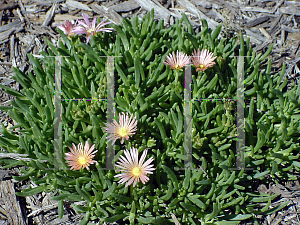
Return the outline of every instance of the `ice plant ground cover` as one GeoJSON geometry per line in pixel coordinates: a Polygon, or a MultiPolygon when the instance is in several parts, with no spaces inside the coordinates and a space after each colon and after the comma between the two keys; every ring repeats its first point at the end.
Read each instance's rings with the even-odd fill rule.
{"type": "Polygon", "coordinates": [[[287,80],[284,76],[285,65],[279,75],[271,73],[271,61],[267,58],[271,48],[263,54],[257,54],[252,49],[249,39],[245,42],[242,36],[229,39],[219,37],[222,25],[211,31],[204,20],[200,32],[196,34],[185,15],[169,28],[164,28],[163,21],[154,21],[153,10],[140,21],[136,16],[131,21],[124,19],[121,25],[108,24],[115,31],[109,32],[99,32],[94,35],[65,35],[62,30],[57,29],[62,38],[55,47],[49,40],[47,51],[40,53],[46,56],[69,56],[62,58],[62,99],[107,98],[107,58],[102,56],[123,56],[114,58],[116,118],[115,128],[105,129],[107,101],[62,101],[62,156],[70,155],[59,170],[55,169],[54,148],[54,85],[55,57],[45,57],[39,60],[29,55],[34,70],[25,74],[15,67],[15,79],[22,87],[20,93],[2,85],[6,92],[17,96],[10,107],[2,107],[18,124],[10,129],[20,127],[20,137],[2,126],[0,141],[0,146],[8,152],[27,154],[31,161],[18,161],[7,158],[0,161],[5,168],[19,166],[24,175],[13,178],[19,181],[29,179],[39,186],[20,191],[17,195],[28,196],[43,192],[54,192],[53,199],[59,201],[58,210],[61,217],[65,202],[84,202],[84,205],[72,204],[77,212],[86,214],[81,224],[99,220],[103,222],[124,221],[129,224],[174,224],[172,217],[176,217],[181,224],[237,224],[243,220],[250,219],[257,222],[256,215],[269,214],[284,207],[288,202],[273,208],[269,206],[278,195],[255,193],[253,189],[254,181],[269,182],[263,178],[268,174],[276,183],[281,179],[296,180],[300,170],[299,156],[300,144],[300,87],[294,85],[291,90],[287,90],[287,80]],[[164,63],[169,57],[178,52],[178,57],[193,56],[196,66],[192,66],[192,160],[191,169],[184,169],[184,67],[178,69],[184,62],[173,61],[174,69],[164,63]],[[236,134],[237,58],[245,55],[244,72],[245,100],[251,103],[244,109],[245,125],[245,167],[250,169],[232,170],[236,165],[236,134]],[[106,138],[110,135],[115,139],[115,170],[103,170],[106,166],[106,138]],[[120,118],[124,112],[131,116],[132,122],[120,118]],[[68,155],[73,146],[78,148],[79,154],[68,155]],[[78,167],[70,170],[70,161],[78,167]],[[201,51],[206,49],[206,56],[201,57],[201,51]],[[85,153],[82,146],[88,142],[85,153]],[[264,207],[259,207],[259,203],[266,203],[264,207]],[[116,166],[123,164],[122,170],[116,166]],[[79,167],[88,166],[90,170],[79,167]]]}

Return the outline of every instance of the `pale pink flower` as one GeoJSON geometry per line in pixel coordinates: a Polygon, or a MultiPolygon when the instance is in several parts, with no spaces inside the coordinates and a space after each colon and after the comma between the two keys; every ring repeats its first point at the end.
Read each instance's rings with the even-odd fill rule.
{"type": "Polygon", "coordinates": [[[124,139],[128,140],[130,135],[136,134],[135,133],[137,124],[136,117],[136,116],[132,119],[133,114],[129,119],[128,113],[126,113],[126,117],[124,112],[121,113],[123,114],[119,114],[119,125],[116,121],[115,119],[113,122],[115,124],[107,124],[107,127],[102,127],[109,133],[111,133],[112,134],[108,136],[108,141],[109,141],[113,140],[112,144],[114,144],[117,139],[122,138],[121,143],[122,144],[124,143],[124,139]]]}
{"type": "Polygon", "coordinates": [[[71,36],[75,35],[74,30],[75,26],[76,28],[76,22],[74,26],[70,21],[65,21],[65,24],[58,25],[57,27],[61,30],[67,35],[70,37],[71,36]]]}
{"type": "Polygon", "coordinates": [[[210,52],[206,49],[202,50],[200,55],[200,51],[198,48],[198,51],[194,50],[194,54],[192,54],[192,61],[195,67],[197,68],[196,71],[200,71],[198,70],[204,71],[208,68],[213,66],[216,63],[212,61],[217,57],[213,57],[213,53],[210,52]]]}
{"type": "Polygon", "coordinates": [[[85,168],[89,170],[89,164],[92,164],[96,162],[97,161],[91,159],[96,155],[94,155],[98,150],[91,152],[94,150],[95,144],[90,148],[89,149],[89,144],[87,140],[84,147],[84,150],[83,148],[83,144],[81,143],[78,144],[78,149],[73,142],[73,148],[68,148],[72,151],[64,154],[66,155],[65,159],[68,160],[67,163],[67,164],[72,167],[69,169],[78,170],[82,168],[85,168]]]}
{"type": "Polygon", "coordinates": [[[140,159],[140,161],[138,161],[138,150],[135,148],[130,148],[130,154],[128,150],[124,150],[124,151],[126,158],[121,155],[119,159],[119,161],[116,166],[120,168],[122,170],[116,170],[116,172],[120,172],[121,171],[122,173],[114,176],[114,177],[118,177],[122,179],[117,182],[122,184],[127,181],[125,188],[133,183],[134,188],[138,181],[139,183],[139,179],[141,180],[144,185],[149,179],[146,174],[153,174],[152,170],[155,170],[155,168],[150,168],[154,166],[152,165],[148,165],[153,161],[152,157],[148,159],[145,163],[143,163],[146,157],[147,153],[147,149],[145,150],[144,151],[140,159]]]}
{"type": "Polygon", "coordinates": [[[85,34],[88,36],[87,39],[86,43],[88,43],[90,38],[90,36],[94,36],[97,33],[101,31],[104,32],[112,32],[113,28],[100,28],[106,25],[112,23],[110,22],[105,22],[106,20],[101,21],[100,23],[96,25],[97,16],[93,18],[92,25],[89,21],[88,16],[84,13],[83,12],[82,16],[85,22],[85,23],[81,21],[78,21],[79,25],[75,28],[74,27],[74,32],[76,32],[76,34],[85,34]]]}
{"type": "Polygon", "coordinates": [[[166,61],[163,63],[170,66],[172,70],[173,69],[178,70],[190,63],[189,56],[182,52],[178,52],[178,50],[177,50],[176,54],[176,58],[174,51],[167,56],[166,57],[166,61]]]}

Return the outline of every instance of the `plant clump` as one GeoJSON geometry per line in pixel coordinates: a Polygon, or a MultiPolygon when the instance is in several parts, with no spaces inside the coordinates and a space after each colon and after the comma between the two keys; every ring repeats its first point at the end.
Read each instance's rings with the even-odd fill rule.
{"type": "MultiPolygon", "coordinates": [[[[22,90],[18,92],[2,85],[6,92],[16,96],[10,107],[2,107],[18,124],[10,129],[19,127],[20,137],[2,126],[0,145],[6,152],[27,154],[31,161],[0,159],[0,163],[6,168],[21,166],[23,175],[13,177],[19,181],[30,179],[39,187],[20,191],[18,195],[27,197],[44,191],[54,193],[53,199],[59,201],[59,214],[62,218],[64,201],[75,202],[85,201],[85,205],[71,205],[78,213],[86,213],[81,225],[93,220],[110,222],[123,220],[130,224],[172,224],[174,215],[181,224],[236,224],[249,218],[256,220],[256,215],[272,213],[284,207],[288,202],[274,208],[269,207],[276,195],[256,193],[252,191],[254,179],[263,179],[268,173],[276,183],[280,178],[297,179],[295,173],[300,170],[299,155],[300,145],[300,87],[295,85],[291,90],[286,90],[285,65],[280,74],[271,75],[271,62],[267,57],[271,51],[271,47],[263,54],[258,54],[252,49],[249,39],[245,42],[242,36],[229,39],[223,38],[218,39],[222,25],[211,31],[204,19],[199,33],[195,33],[185,14],[169,28],[164,28],[162,20],[154,21],[154,12],[150,11],[141,21],[135,16],[131,21],[124,19],[121,25],[110,24],[110,32],[85,33],[88,36],[69,35],[58,29],[62,39],[55,45],[48,40],[48,48],[42,54],[45,58],[37,59],[28,55],[34,70],[25,74],[16,67],[14,79],[20,83],[22,90]],[[244,109],[245,133],[245,168],[234,170],[236,166],[237,119],[236,103],[237,93],[238,61],[236,56],[244,56],[244,101],[251,101],[244,109]],[[61,65],[62,131],[62,155],[69,156],[62,160],[62,168],[56,170],[54,152],[54,124],[55,120],[54,93],[55,56],[63,56],[61,65]],[[195,63],[192,67],[192,157],[190,167],[185,169],[184,90],[184,69],[191,62],[195,63]],[[114,96],[116,121],[108,127],[106,116],[107,102],[107,56],[114,56],[114,96]],[[119,161],[117,170],[106,170],[107,131],[111,136],[109,142],[113,139],[115,147],[114,163],[119,161]],[[258,207],[261,202],[267,203],[263,208],[258,207]],[[90,99],[77,101],[71,99],[90,99]],[[193,55],[190,62],[187,57],[193,55]]],[[[86,17],[85,24],[95,27],[96,19],[90,24],[86,17]]]]}

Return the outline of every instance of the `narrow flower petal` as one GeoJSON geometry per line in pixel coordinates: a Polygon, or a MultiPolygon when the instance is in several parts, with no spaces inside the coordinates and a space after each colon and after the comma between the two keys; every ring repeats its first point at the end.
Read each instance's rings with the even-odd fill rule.
{"type": "Polygon", "coordinates": [[[164,63],[165,65],[169,65],[171,69],[173,69],[178,70],[182,68],[190,63],[189,56],[182,52],[178,52],[178,50],[177,49],[176,56],[175,55],[174,51],[167,56],[166,57],[166,61],[164,63]]]}
{"type": "Polygon", "coordinates": [[[113,121],[113,124],[106,124],[106,127],[103,127],[106,131],[107,132],[111,134],[107,137],[108,142],[112,140],[113,140],[113,144],[112,142],[113,145],[117,139],[121,139],[121,144],[123,144],[125,139],[128,140],[130,136],[134,135],[136,130],[137,130],[137,121],[135,116],[131,115],[130,119],[128,113],[126,113],[126,116],[124,112],[123,112],[119,114],[119,122],[118,124],[116,120],[113,121]]]}
{"type": "Polygon", "coordinates": [[[84,12],[82,15],[84,21],[78,21],[78,26],[74,28],[74,32],[77,34],[86,34],[87,36],[86,44],[87,43],[88,43],[90,39],[91,36],[93,36],[99,32],[112,32],[113,28],[105,28],[102,26],[104,26],[111,23],[112,22],[108,22],[104,23],[105,20],[96,25],[97,19],[97,17],[94,17],[92,24],[89,21],[88,17],[84,12]],[[103,27],[102,29],[99,28],[103,27]]]}
{"type": "Polygon", "coordinates": [[[70,166],[71,166],[70,170],[78,170],[82,168],[85,168],[89,170],[89,165],[95,163],[96,161],[91,159],[95,156],[94,154],[99,150],[92,152],[94,149],[95,144],[90,148],[89,149],[90,146],[88,142],[86,142],[84,148],[82,143],[79,143],[77,149],[74,143],[72,143],[73,148],[68,148],[72,151],[64,154],[66,155],[65,159],[67,160],[66,163],[70,166]]]}
{"type": "Polygon", "coordinates": [[[116,172],[121,172],[121,174],[118,174],[113,177],[122,178],[118,181],[121,185],[125,182],[127,182],[125,186],[126,187],[132,184],[134,188],[135,187],[137,183],[141,180],[144,185],[149,179],[147,176],[148,173],[153,173],[149,170],[155,170],[155,168],[149,168],[153,166],[154,165],[148,165],[153,161],[152,157],[145,162],[147,163],[144,163],[145,158],[147,154],[147,149],[146,151],[145,149],[139,162],[138,157],[138,151],[137,149],[133,147],[134,148],[130,148],[130,153],[128,150],[124,150],[124,153],[126,157],[122,156],[120,156],[119,161],[118,161],[116,166],[122,170],[116,170],[116,172]]]}
{"type": "Polygon", "coordinates": [[[192,60],[193,64],[196,68],[196,71],[200,71],[198,70],[204,71],[210,67],[211,67],[216,63],[214,62],[213,62],[216,57],[213,57],[213,53],[210,52],[206,49],[202,50],[200,54],[200,49],[196,50],[198,51],[194,50],[194,52],[192,55],[192,60]]]}
{"type": "Polygon", "coordinates": [[[60,25],[56,26],[61,30],[67,35],[70,37],[71,36],[76,35],[76,32],[73,30],[77,27],[76,26],[77,21],[74,25],[69,21],[65,21],[65,24],[60,25]]]}
{"type": "Polygon", "coordinates": [[[91,24],[90,24],[87,14],[83,13],[82,16],[86,24],[86,25],[90,27],[91,24]]]}

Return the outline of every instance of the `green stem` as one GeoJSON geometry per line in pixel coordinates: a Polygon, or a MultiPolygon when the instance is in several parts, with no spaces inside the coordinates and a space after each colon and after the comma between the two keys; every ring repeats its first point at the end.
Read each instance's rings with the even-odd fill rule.
{"type": "Polygon", "coordinates": [[[133,193],[133,185],[131,183],[130,188],[130,195],[132,199],[134,198],[133,193]]]}
{"type": "Polygon", "coordinates": [[[177,85],[178,79],[179,74],[177,70],[175,70],[175,85],[177,85]]]}

